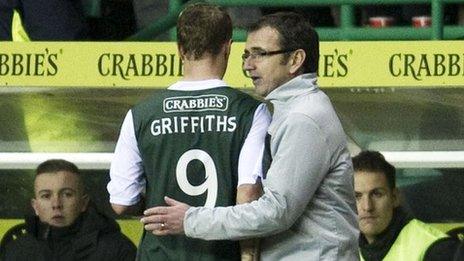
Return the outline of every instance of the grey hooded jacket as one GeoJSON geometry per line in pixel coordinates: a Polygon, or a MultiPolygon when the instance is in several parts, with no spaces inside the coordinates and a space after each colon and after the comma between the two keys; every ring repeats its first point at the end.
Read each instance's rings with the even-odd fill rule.
{"type": "Polygon", "coordinates": [[[359,232],[355,204],[352,163],[346,144],[346,137],[339,120],[327,96],[316,86],[316,74],[306,74],[295,78],[272,91],[266,98],[274,107],[273,119],[269,128],[272,163],[263,181],[264,195],[257,201],[231,207],[210,208],[198,207],[189,209],[184,220],[184,227],[186,236],[211,240],[226,239],[239,239],[255,237],[263,237],[261,241],[261,260],[359,260],[358,243],[359,232]]]}

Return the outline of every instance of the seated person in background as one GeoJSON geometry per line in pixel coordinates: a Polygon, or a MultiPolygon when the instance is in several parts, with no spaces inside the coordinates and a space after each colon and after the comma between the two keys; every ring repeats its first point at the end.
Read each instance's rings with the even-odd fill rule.
{"type": "Polygon", "coordinates": [[[2,0],[0,4],[0,40],[4,40],[8,41],[15,40],[14,32],[12,32],[13,14],[14,9],[20,15],[20,19],[24,28],[30,40],[37,41],[54,40],[52,41],[75,40],[82,40],[88,38],[89,29],[86,22],[82,4],[80,0],[67,0],[65,1],[59,0],[2,0]]]}
{"type": "Polygon", "coordinates": [[[115,41],[122,40],[136,32],[135,23],[135,18],[132,9],[132,0],[21,0],[0,0],[0,41],[75,41],[96,40],[115,41]]]}
{"type": "Polygon", "coordinates": [[[378,152],[372,151],[364,151],[353,158],[355,192],[361,235],[359,240],[361,260],[377,260],[451,260],[455,250],[455,244],[446,241],[455,241],[443,232],[418,220],[411,217],[400,207],[399,194],[395,182],[396,169],[378,152]]]}
{"type": "Polygon", "coordinates": [[[107,260],[135,260],[136,248],[133,243],[120,232],[119,225],[112,219],[100,213],[89,203],[89,199],[85,192],[84,185],[77,168],[73,163],[58,159],[43,162],[38,166],[34,183],[34,197],[31,202],[36,216],[26,216],[26,226],[27,234],[8,243],[3,257],[5,261],[15,260],[96,260],[100,261],[107,260]]]}

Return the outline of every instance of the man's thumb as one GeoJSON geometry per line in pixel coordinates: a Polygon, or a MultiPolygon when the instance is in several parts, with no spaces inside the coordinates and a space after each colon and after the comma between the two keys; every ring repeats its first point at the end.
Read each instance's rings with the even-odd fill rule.
{"type": "Polygon", "coordinates": [[[181,202],[175,200],[167,196],[165,196],[164,199],[167,205],[169,206],[173,206],[181,204],[181,202]]]}

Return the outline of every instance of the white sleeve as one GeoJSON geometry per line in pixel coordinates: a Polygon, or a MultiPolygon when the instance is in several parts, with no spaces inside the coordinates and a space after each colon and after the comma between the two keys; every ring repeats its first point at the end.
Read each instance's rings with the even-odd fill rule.
{"type": "Polygon", "coordinates": [[[145,187],[145,179],[143,169],[142,159],[138,148],[134,130],[132,112],[129,110],[123,122],[121,129],[120,134],[115,150],[110,169],[110,181],[107,186],[110,197],[110,203],[112,203],[127,206],[135,205],[140,199],[141,194],[145,187]]]}
{"type": "Polygon", "coordinates": [[[264,147],[264,143],[268,128],[271,121],[271,115],[265,104],[260,104],[257,108],[254,115],[252,126],[242,147],[239,158],[238,169],[238,186],[244,184],[255,184],[258,177],[262,177],[262,162],[264,147]]]}

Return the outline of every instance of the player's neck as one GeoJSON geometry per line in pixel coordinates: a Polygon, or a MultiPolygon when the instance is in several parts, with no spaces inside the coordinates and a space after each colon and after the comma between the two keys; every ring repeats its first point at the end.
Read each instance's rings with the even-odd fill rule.
{"type": "Polygon", "coordinates": [[[198,60],[184,60],[184,73],[183,80],[188,81],[195,81],[213,79],[222,79],[224,75],[226,67],[225,62],[218,59],[205,58],[198,60]]]}

